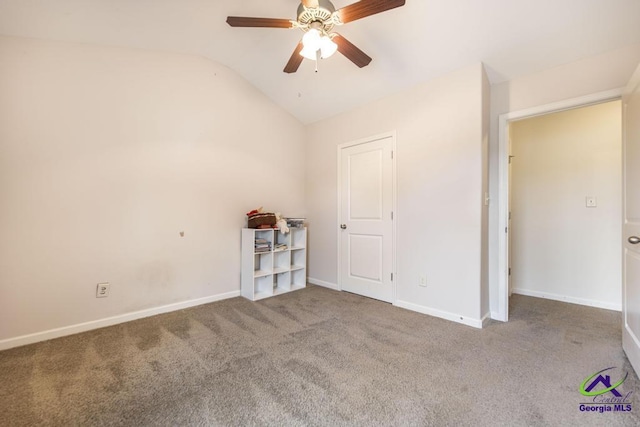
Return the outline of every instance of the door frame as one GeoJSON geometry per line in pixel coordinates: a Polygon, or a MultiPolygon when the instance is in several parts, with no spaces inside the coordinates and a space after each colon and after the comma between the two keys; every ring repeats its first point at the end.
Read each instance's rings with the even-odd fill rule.
{"type": "Polygon", "coordinates": [[[397,273],[396,269],[397,227],[398,220],[397,199],[397,148],[396,141],[397,139],[396,130],[391,131],[371,136],[337,145],[337,214],[336,218],[337,252],[337,284],[338,290],[343,291],[342,286],[341,243],[341,231],[339,227],[342,210],[342,173],[341,169],[342,161],[342,150],[353,146],[366,144],[384,139],[391,138],[392,148],[392,195],[392,209],[393,213],[392,228],[392,272],[393,276],[392,285],[392,305],[397,301],[397,273]]]}
{"type": "Polygon", "coordinates": [[[602,103],[622,98],[624,87],[610,90],[548,104],[502,114],[498,118],[498,192],[497,196],[498,208],[498,217],[497,228],[493,232],[498,237],[497,264],[497,283],[492,284],[492,290],[498,294],[498,303],[497,310],[492,312],[492,319],[508,322],[509,282],[508,274],[509,256],[509,233],[506,232],[508,225],[509,197],[510,193],[508,167],[509,169],[508,128],[510,122],[543,115],[602,103]]]}

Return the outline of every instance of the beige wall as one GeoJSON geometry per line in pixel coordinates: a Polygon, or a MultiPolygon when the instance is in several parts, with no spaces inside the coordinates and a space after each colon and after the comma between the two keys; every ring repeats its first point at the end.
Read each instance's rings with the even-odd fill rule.
{"type": "Polygon", "coordinates": [[[307,206],[309,222],[309,279],[331,285],[337,284],[337,145],[390,131],[397,131],[397,273],[396,280],[398,304],[449,319],[477,325],[483,315],[481,311],[481,265],[483,193],[483,104],[483,91],[488,88],[483,82],[483,67],[479,64],[351,111],[309,126],[307,152],[307,206]],[[418,286],[420,274],[427,274],[427,288],[418,286]]]}
{"type": "Polygon", "coordinates": [[[490,194],[491,200],[489,214],[489,272],[491,295],[491,310],[495,313],[498,307],[498,235],[501,231],[498,227],[498,119],[501,114],[515,112],[605,91],[624,87],[628,81],[640,60],[640,45],[634,45],[591,57],[492,86],[491,95],[491,120],[489,153],[490,175],[490,194]]]}
{"type": "Polygon", "coordinates": [[[512,282],[513,292],[619,310],[621,310],[621,186],[622,163],[621,142],[621,101],[607,103],[514,122],[510,125],[513,158],[511,196],[512,282]],[[586,207],[585,199],[588,195],[597,198],[597,208],[586,207]]]}
{"type": "Polygon", "coordinates": [[[239,292],[240,275],[240,229],[245,223],[245,212],[259,205],[294,216],[304,216],[304,127],[229,69],[200,57],[0,37],[0,237],[0,341],[11,338],[184,301],[239,292]],[[95,287],[98,282],[111,282],[111,295],[105,299],[95,299],[95,287]]]}
{"type": "Polygon", "coordinates": [[[481,312],[483,316],[490,313],[490,293],[489,270],[489,207],[488,209],[489,200],[486,200],[489,194],[489,163],[488,159],[489,151],[489,140],[491,88],[487,75],[483,68],[483,76],[482,83],[483,87],[482,94],[482,195],[482,203],[486,206],[482,209],[482,213],[481,268],[481,312]]]}
{"type": "Polygon", "coordinates": [[[239,290],[239,228],[244,225],[244,212],[259,205],[295,216],[308,214],[310,228],[309,277],[328,286],[337,283],[336,232],[336,145],[393,130],[398,131],[398,229],[397,298],[405,306],[475,325],[487,312],[487,288],[491,288],[491,307],[495,307],[497,275],[497,119],[500,114],[623,86],[640,59],[640,46],[633,46],[491,87],[480,65],[475,65],[305,128],[229,69],[199,57],[125,49],[105,48],[2,37],[0,41],[0,231],[0,343],[9,338],[191,300],[233,294],[239,290]],[[487,130],[490,169],[488,183],[492,201],[488,213],[483,204],[486,175],[487,130]],[[111,297],[98,300],[94,298],[96,282],[112,282],[111,297]],[[418,287],[419,275],[427,274],[428,287],[418,287]]]}

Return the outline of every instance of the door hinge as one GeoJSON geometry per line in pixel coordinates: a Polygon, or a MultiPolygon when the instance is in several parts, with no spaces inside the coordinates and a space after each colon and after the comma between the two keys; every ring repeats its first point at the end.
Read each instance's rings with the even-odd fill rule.
{"type": "Polygon", "coordinates": [[[509,155],[508,160],[509,164],[513,163],[512,162],[512,158],[516,157],[512,155],[509,155]]]}
{"type": "Polygon", "coordinates": [[[508,233],[508,227],[505,227],[505,233],[508,233]]]}
{"type": "Polygon", "coordinates": [[[393,281],[393,273],[391,273],[391,281],[393,281]]]}
{"type": "Polygon", "coordinates": [[[391,159],[395,158],[394,157],[394,153],[395,152],[391,151],[391,159]]]}
{"type": "Polygon", "coordinates": [[[391,220],[395,219],[394,218],[394,214],[392,210],[391,212],[391,220]]]}
{"type": "Polygon", "coordinates": [[[511,268],[509,268],[508,271],[508,275],[511,276],[511,268]]]}
{"type": "Polygon", "coordinates": [[[513,213],[509,212],[508,217],[509,220],[511,220],[512,216],[512,214],[513,213]]]}

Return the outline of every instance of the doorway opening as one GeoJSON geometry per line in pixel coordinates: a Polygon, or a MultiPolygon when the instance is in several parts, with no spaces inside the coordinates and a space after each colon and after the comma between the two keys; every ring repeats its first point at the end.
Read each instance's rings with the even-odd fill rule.
{"type": "Polygon", "coordinates": [[[498,304],[497,309],[492,317],[497,320],[508,321],[508,307],[510,292],[509,284],[510,251],[509,238],[510,240],[509,204],[511,192],[509,177],[510,148],[509,131],[510,124],[525,119],[602,103],[613,100],[620,99],[622,94],[622,90],[614,90],[529,109],[505,114],[499,116],[498,173],[498,227],[495,231],[498,235],[498,282],[496,287],[498,304]]]}
{"type": "Polygon", "coordinates": [[[622,107],[621,100],[616,100],[512,122],[509,129],[511,143],[510,162],[509,287],[511,293],[621,311],[621,244],[620,235],[622,212],[622,107]]]}

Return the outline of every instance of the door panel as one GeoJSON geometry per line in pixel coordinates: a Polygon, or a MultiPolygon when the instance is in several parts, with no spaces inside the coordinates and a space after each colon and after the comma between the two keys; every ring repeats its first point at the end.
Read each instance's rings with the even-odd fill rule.
{"type": "Polygon", "coordinates": [[[358,153],[353,153],[349,155],[348,176],[350,179],[348,188],[350,200],[348,213],[350,220],[382,220],[383,199],[382,194],[383,189],[382,182],[383,177],[382,150],[375,150],[370,152],[358,153]]]}
{"type": "Polygon", "coordinates": [[[347,147],[340,149],[340,206],[340,278],[340,285],[343,290],[389,302],[393,301],[393,289],[391,277],[393,266],[393,227],[392,223],[393,177],[393,162],[392,158],[393,138],[389,137],[347,147]]]}
{"type": "Polygon", "coordinates": [[[634,244],[629,240],[640,236],[640,92],[640,66],[636,71],[625,92],[623,99],[623,147],[624,169],[623,182],[624,186],[623,193],[624,202],[623,237],[623,347],[635,371],[640,374],[640,244],[634,244]]]}
{"type": "Polygon", "coordinates": [[[383,253],[383,240],[382,236],[360,235],[349,234],[349,246],[348,251],[349,255],[348,272],[350,277],[372,280],[380,283],[382,279],[383,253]]]}

